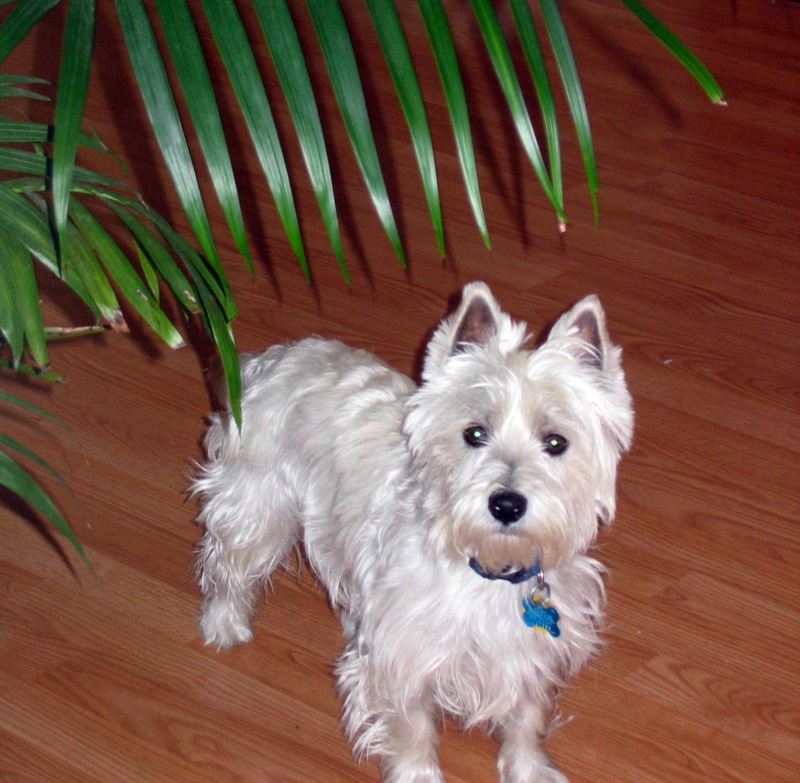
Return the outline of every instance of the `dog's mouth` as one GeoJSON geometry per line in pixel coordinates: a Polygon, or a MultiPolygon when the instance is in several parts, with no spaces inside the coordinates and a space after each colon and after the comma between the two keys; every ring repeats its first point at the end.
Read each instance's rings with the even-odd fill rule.
{"type": "Polygon", "coordinates": [[[509,582],[513,584],[519,584],[530,580],[538,575],[541,570],[541,566],[538,561],[529,567],[522,567],[514,565],[507,565],[498,570],[488,569],[482,566],[478,560],[474,557],[469,557],[469,566],[479,575],[484,578],[490,580],[501,580],[509,582]]]}

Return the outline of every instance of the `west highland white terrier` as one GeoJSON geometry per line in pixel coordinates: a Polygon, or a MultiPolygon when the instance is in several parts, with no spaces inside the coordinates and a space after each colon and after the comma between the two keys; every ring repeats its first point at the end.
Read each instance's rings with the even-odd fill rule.
{"type": "Polygon", "coordinates": [[[192,486],[202,505],[198,518],[205,528],[197,562],[203,599],[199,624],[206,642],[224,648],[251,639],[250,619],[258,596],[276,567],[287,564],[299,543],[339,615],[348,641],[335,667],[345,730],[357,754],[378,756],[384,783],[443,783],[437,759],[437,719],[449,713],[467,728],[480,725],[500,739],[497,767],[502,783],[550,783],[568,780],[551,763],[542,746],[556,718],[555,696],[598,648],[604,593],[602,565],[587,555],[599,528],[614,518],[616,465],[632,438],[633,411],[620,363],[621,350],[610,342],[600,301],[589,295],[559,319],[539,348],[527,350],[526,326],[503,313],[484,283],[466,285],[458,311],[441,323],[428,344],[420,386],[367,352],[316,337],[243,357],[242,432],[227,411],[213,414],[204,442],[207,458],[192,486]]]}

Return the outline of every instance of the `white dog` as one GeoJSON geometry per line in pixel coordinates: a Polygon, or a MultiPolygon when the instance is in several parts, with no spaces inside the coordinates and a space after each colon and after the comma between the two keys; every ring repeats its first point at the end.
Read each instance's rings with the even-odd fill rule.
{"type": "Polygon", "coordinates": [[[465,287],[458,312],[443,321],[428,344],[421,387],[367,352],[316,337],[243,357],[243,426],[240,434],[228,411],[214,414],[204,442],[208,457],[192,487],[201,500],[200,522],[206,527],[197,561],[203,599],[200,622],[205,641],[223,648],[251,639],[250,620],[256,599],[275,568],[286,563],[299,543],[341,618],[348,644],[335,666],[345,729],[358,754],[378,755],[384,783],[442,783],[437,757],[437,720],[443,712],[455,716],[466,727],[482,725],[499,737],[498,771],[503,783],[565,782],[541,748],[555,717],[555,696],[598,648],[604,592],[601,565],[586,554],[602,524],[614,518],[616,465],[632,439],[633,414],[617,348],[610,343],[599,299],[590,295],[561,317],[539,349],[525,350],[526,327],[502,313],[486,285],[474,283],[465,287]]]}

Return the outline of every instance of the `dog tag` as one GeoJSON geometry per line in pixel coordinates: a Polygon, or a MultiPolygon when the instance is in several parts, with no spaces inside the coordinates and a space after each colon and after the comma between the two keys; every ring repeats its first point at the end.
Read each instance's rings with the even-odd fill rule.
{"type": "Polygon", "coordinates": [[[523,611],[522,618],[526,625],[540,631],[546,632],[555,638],[561,634],[559,625],[560,617],[559,612],[549,601],[545,595],[534,591],[532,596],[524,598],[522,602],[523,611]]]}

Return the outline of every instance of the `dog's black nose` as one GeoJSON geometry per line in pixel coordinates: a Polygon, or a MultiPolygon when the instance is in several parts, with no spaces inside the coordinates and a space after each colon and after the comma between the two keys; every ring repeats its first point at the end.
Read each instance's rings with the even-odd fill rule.
{"type": "Polygon", "coordinates": [[[489,509],[492,516],[504,525],[509,525],[515,523],[524,515],[527,508],[527,501],[524,496],[516,492],[503,490],[492,494],[489,499],[489,509]]]}

